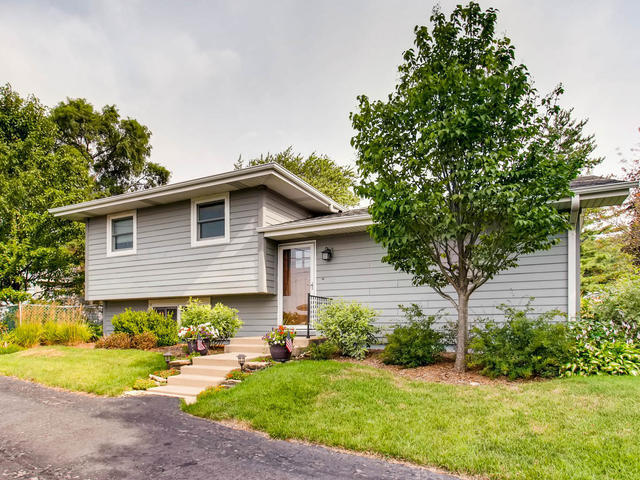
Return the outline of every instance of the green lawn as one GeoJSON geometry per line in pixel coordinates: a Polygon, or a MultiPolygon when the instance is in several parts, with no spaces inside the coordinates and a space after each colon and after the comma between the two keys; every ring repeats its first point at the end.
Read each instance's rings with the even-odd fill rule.
{"type": "Polygon", "coordinates": [[[0,355],[0,375],[12,376],[70,390],[86,392],[102,395],[116,396],[129,389],[137,378],[146,377],[150,372],[165,369],[165,363],[161,354],[136,350],[111,350],[53,346],[34,348],[7,355],[0,355]]]}
{"type": "Polygon", "coordinates": [[[373,452],[421,464],[440,467],[455,472],[488,476],[493,479],[603,479],[620,480],[640,478],[640,377],[603,377],[577,378],[499,386],[459,386],[411,381],[391,376],[389,372],[347,363],[304,361],[275,366],[253,375],[233,389],[203,395],[197,403],[183,407],[188,413],[212,419],[238,418],[276,438],[294,438],[356,450],[373,452]]]}

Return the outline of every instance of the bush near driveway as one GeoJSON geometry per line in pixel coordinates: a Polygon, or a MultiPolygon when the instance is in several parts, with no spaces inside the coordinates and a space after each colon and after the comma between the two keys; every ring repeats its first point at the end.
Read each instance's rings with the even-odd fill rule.
{"type": "Polygon", "coordinates": [[[162,354],[136,350],[111,350],[54,346],[34,348],[15,353],[0,356],[0,375],[6,375],[66,389],[110,396],[116,396],[131,388],[136,379],[147,376],[151,373],[166,368],[162,354]]]}
{"type": "Polygon", "coordinates": [[[343,355],[359,359],[364,358],[369,348],[377,342],[376,335],[381,331],[374,323],[378,313],[371,308],[355,302],[350,303],[343,300],[338,300],[322,307],[318,314],[318,320],[313,327],[330,342],[338,347],[343,355]]]}
{"type": "Polygon", "coordinates": [[[382,354],[382,359],[385,364],[393,364],[412,368],[432,364],[438,360],[441,353],[445,350],[444,339],[444,334],[433,329],[433,325],[436,320],[436,316],[426,316],[419,305],[413,304],[408,307],[399,306],[404,313],[407,323],[396,326],[393,332],[387,336],[387,344],[382,354]]]}
{"type": "Polygon", "coordinates": [[[469,359],[469,366],[481,368],[481,373],[491,377],[505,376],[512,380],[520,378],[543,377],[555,377],[560,375],[562,368],[570,359],[572,343],[566,323],[554,323],[557,317],[563,315],[560,311],[546,312],[535,317],[531,317],[533,310],[529,305],[521,309],[501,304],[500,309],[505,313],[505,322],[502,326],[492,321],[485,321],[483,326],[472,328],[470,346],[472,353],[469,359]]]}
{"type": "Polygon", "coordinates": [[[237,419],[276,438],[292,438],[381,455],[470,475],[499,480],[637,480],[640,476],[640,377],[578,377],[540,382],[523,382],[513,385],[468,386],[411,381],[384,370],[335,361],[303,361],[274,366],[254,374],[232,389],[201,394],[195,404],[183,407],[189,413],[214,420],[237,419]]]}

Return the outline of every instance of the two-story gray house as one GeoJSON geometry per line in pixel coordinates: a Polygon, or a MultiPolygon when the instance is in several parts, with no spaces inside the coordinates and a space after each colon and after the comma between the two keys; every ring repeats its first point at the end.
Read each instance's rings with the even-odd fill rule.
{"type": "MultiPolygon", "coordinates": [[[[426,312],[454,317],[450,304],[428,287],[413,287],[410,277],[382,262],[383,249],[370,238],[366,230],[371,221],[366,209],[348,210],[282,167],[269,164],[53,209],[53,215],[84,222],[86,226],[85,300],[103,303],[105,333],[112,331],[111,318],[127,308],[138,310],[154,309],[171,313],[179,319],[179,307],[193,297],[205,302],[220,302],[238,309],[244,324],[240,336],[261,335],[276,325],[283,324],[305,329],[309,319],[308,295],[357,300],[378,310],[380,326],[388,327],[402,320],[399,304],[419,303],[426,312]]],[[[551,249],[522,257],[517,268],[501,273],[475,293],[470,304],[470,316],[499,316],[498,305],[505,303],[522,305],[535,296],[534,307],[540,311],[559,309],[574,317],[579,306],[579,238],[581,211],[586,208],[621,204],[636,184],[597,177],[581,177],[572,183],[573,197],[559,202],[558,208],[569,211],[573,228],[561,236],[560,242],[551,249]]]]}

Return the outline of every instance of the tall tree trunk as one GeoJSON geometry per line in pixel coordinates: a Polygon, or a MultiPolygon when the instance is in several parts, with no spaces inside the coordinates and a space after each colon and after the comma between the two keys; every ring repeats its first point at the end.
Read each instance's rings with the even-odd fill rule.
{"type": "Polygon", "coordinates": [[[458,323],[457,342],[455,364],[455,370],[458,372],[464,372],[466,369],[466,358],[468,334],[468,294],[458,292],[458,323]]]}

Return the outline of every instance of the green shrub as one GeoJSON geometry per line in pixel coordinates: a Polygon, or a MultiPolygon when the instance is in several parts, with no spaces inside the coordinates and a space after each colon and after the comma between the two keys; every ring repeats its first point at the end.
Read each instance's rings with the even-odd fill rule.
{"type": "Polygon", "coordinates": [[[43,328],[41,324],[37,323],[26,323],[16,327],[13,331],[13,340],[16,344],[26,348],[30,348],[40,344],[43,328]]]}
{"type": "Polygon", "coordinates": [[[142,350],[149,350],[158,347],[158,340],[155,334],[151,332],[143,332],[143,333],[131,336],[131,348],[142,350]]]}
{"type": "Polygon", "coordinates": [[[327,341],[322,342],[314,342],[310,344],[307,350],[308,355],[311,360],[327,360],[335,357],[339,355],[339,349],[334,343],[327,341]]]}
{"type": "Polygon", "coordinates": [[[94,348],[115,349],[130,349],[132,336],[126,333],[118,332],[102,338],[97,341],[94,348]]]}
{"type": "Polygon", "coordinates": [[[153,381],[154,380],[141,378],[134,381],[133,388],[135,390],[146,390],[150,388],[156,387],[158,385],[153,381]]]}
{"type": "Polygon", "coordinates": [[[601,292],[585,296],[582,301],[580,320],[577,325],[576,331],[583,330],[581,337],[589,343],[612,342],[640,343],[640,276],[628,279],[623,279],[601,292]]]}
{"type": "Polygon", "coordinates": [[[42,327],[40,342],[46,345],[55,345],[59,344],[68,345],[73,345],[90,341],[92,335],[88,324],[80,322],[64,322],[46,321],[42,327]]]}
{"type": "Polygon", "coordinates": [[[131,335],[137,335],[146,332],[152,332],[157,338],[158,346],[168,346],[178,344],[178,329],[176,321],[170,315],[166,316],[153,310],[143,311],[133,311],[128,309],[122,313],[113,317],[112,322],[115,333],[125,333],[131,335]]]}
{"type": "Polygon", "coordinates": [[[23,347],[14,344],[10,344],[5,347],[1,346],[0,347],[0,355],[9,354],[15,353],[20,351],[23,350],[23,347]]]}
{"type": "Polygon", "coordinates": [[[445,348],[443,341],[444,335],[432,328],[436,318],[435,316],[425,316],[419,305],[413,304],[408,307],[400,305],[408,324],[397,325],[394,330],[387,338],[387,344],[382,354],[382,359],[385,364],[394,364],[411,368],[435,363],[445,348]]]}
{"type": "Polygon", "coordinates": [[[359,359],[365,358],[369,347],[377,342],[376,335],[380,330],[374,324],[377,314],[375,310],[355,302],[350,303],[340,300],[331,303],[320,309],[315,327],[321,335],[338,347],[343,355],[359,359]]]}
{"type": "Polygon", "coordinates": [[[592,345],[581,342],[577,343],[572,353],[572,360],[563,367],[563,376],[581,375],[583,376],[590,375],[597,375],[603,373],[613,375],[632,375],[636,376],[640,374],[640,348],[633,344],[618,341],[616,342],[605,342],[598,344],[592,345]]]}
{"type": "Polygon", "coordinates": [[[562,313],[555,311],[550,311],[533,318],[528,318],[533,310],[528,304],[523,310],[503,305],[501,307],[505,315],[505,325],[499,325],[492,321],[486,321],[482,327],[476,327],[471,330],[472,336],[469,346],[472,351],[469,362],[469,366],[482,368],[481,373],[491,377],[506,376],[511,379],[530,378],[535,376],[548,377],[558,376],[561,372],[561,368],[569,360],[572,343],[565,323],[553,323],[554,318],[562,313]]]}
{"type": "Polygon", "coordinates": [[[195,327],[199,325],[210,323],[219,333],[219,338],[225,339],[234,337],[238,330],[243,324],[238,315],[238,310],[227,306],[221,303],[217,303],[213,306],[190,299],[186,307],[182,307],[181,314],[181,327],[195,327]]]}
{"type": "Polygon", "coordinates": [[[102,337],[103,335],[103,325],[100,323],[89,322],[88,325],[91,335],[90,341],[95,341],[102,337]]]}
{"type": "Polygon", "coordinates": [[[619,375],[640,375],[640,298],[640,279],[624,279],[599,294],[591,294],[583,298],[580,320],[570,323],[570,329],[574,342],[571,360],[564,365],[563,372],[564,376],[604,374],[619,375]]]}

